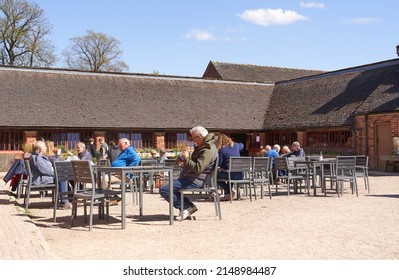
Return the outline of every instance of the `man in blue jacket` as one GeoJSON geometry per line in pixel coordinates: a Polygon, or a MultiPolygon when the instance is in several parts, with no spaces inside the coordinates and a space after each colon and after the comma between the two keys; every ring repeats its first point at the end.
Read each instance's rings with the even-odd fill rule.
{"type": "Polygon", "coordinates": [[[137,166],[140,163],[141,159],[140,157],[132,146],[130,146],[130,142],[129,140],[125,138],[121,138],[118,142],[118,146],[121,151],[121,152],[117,158],[112,162],[111,167],[115,167],[137,166]]]}

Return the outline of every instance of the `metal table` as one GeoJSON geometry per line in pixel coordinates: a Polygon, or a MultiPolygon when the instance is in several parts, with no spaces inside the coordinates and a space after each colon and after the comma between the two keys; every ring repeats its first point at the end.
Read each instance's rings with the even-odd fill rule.
{"type": "Polygon", "coordinates": [[[330,170],[333,171],[336,160],[335,158],[328,158],[324,159],[313,159],[306,161],[307,164],[311,164],[312,166],[312,173],[313,171],[312,178],[312,183],[314,190],[314,196],[316,196],[316,191],[317,187],[316,182],[316,175],[317,177],[316,171],[317,167],[320,167],[320,183],[322,191],[324,191],[324,194],[326,194],[325,175],[325,166],[328,165],[330,166],[330,170]]]}
{"type": "MultiPolygon", "coordinates": [[[[166,166],[145,166],[123,167],[103,167],[97,166],[97,177],[101,185],[101,173],[116,174],[120,174],[121,178],[121,209],[122,225],[122,229],[126,229],[126,175],[131,174],[140,175],[140,183],[138,187],[139,191],[139,211],[140,215],[143,215],[143,195],[142,178],[144,173],[169,172],[169,174],[173,174],[173,168],[166,166]]],[[[173,176],[169,176],[169,190],[170,194],[169,199],[169,205],[170,225],[173,225],[174,218],[173,215],[173,176]]]]}

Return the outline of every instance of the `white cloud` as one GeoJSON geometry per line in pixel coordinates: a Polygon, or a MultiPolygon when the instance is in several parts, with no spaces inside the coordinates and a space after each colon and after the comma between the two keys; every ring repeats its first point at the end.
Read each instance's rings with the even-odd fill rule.
{"type": "Polygon", "coordinates": [[[371,18],[365,17],[363,18],[356,18],[343,20],[344,23],[353,24],[369,24],[376,23],[381,21],[381,19],[377,18],[371,18]]]}
{"type": "Polygon", "coordinates": [[[194,39],[198,41],[212,41],[216,40],[216,38],[212,33],[205,31],[204,31],[197,29],[193,29],[185,35],[185,37],[190,39],[194,39]]]}
{"type": "Polygon", "coordinates": [[[300,4],[301,7],[308,8],[317,8],[322,9],[326,8],[325,4],[324,3],[308,2],[303,2],[303,0],[300,4]]]}
{"type": "Polygon", "coordinates": [[[237,16],[244,20],[255,24],[267,27],[271,25],[288,25],[300,20],[305,20],[308,18],[302,15],[301,15],[296,12],[291,10],[273,9],[258,9],[254,10],[247,10],[237,16]]]}

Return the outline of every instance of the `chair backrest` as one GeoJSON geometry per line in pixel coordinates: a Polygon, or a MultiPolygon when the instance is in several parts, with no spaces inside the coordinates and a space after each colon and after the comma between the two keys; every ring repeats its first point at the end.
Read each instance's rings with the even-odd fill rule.
{"type": "Polygon", "coordinates": [[[157,163],[159,162],[155,159],[143,159],[140,161],[140,165],[143,166],[151,166],[159,164],[157,163]]]}
{"type": "Polygon", "coordinates": [[[232,172],[242,172],[247,173],[251,172],[251,165],[252,161],[251,157],[230,157],[229,162],[229,171],[232,172]]]}
{"type": "Polygon", "coordinates": [[[78,183],[83,183],[83,184],[87,183],[91,184],[95,189],[95,179],[92,166],[91,161],[85,160],[72,160],[71,162],[73,170],[75,184],[78,183]]]}
{"type": "Polygon", "coordinates": [[[368,167],[368,161],[369,157],[364,155],[359,155],[355,157],[356,159],[356,166],[367,167],[368,167]]]}
{"type": "Polygon", "coordinates": [[[177,164],[176,163],[175,159],[167,159],[162,163],[167,167],[173,167],[173,178],[176,179],[179,177],[181,169],[181,167],[177,164]]]}
{"type": "Polygon", "coordinates": [[[253,172],[264,172],[268,173],[271,171],[272,165],[272,161],[270,157],[254,157],[253,160],[253,164],[252,168],[253,172]]]}
{"type": "Polygon", "coordinates": [[[348,175],[355,176],[356,164],[356,157],[354,156],[337,156],[336,159],[336,171],[338,175],[348,175]]]}
{"type": "Polygon", "coordinates": [[[206,184],[206,186],[214,188],[217,187],[217,172],[219,164],[219,157],[216,157],[215,161],[213,163],[212,167],[210,171],[207,175],[204,182],[204,187],[206,184]]]}
{"type": "Polygon", "coordinates": [[[286,157],[277,157],[274,159],[275,165],[275,169],[278,170],[288,170],[289,168],[288,158],[286,157]]]}
{"type": "Polygon", "coordinates": [[[109,161],[108,159],[100,159],[97,164],[97,166],[101,167],[105,167],[110,166],[109,161]]]}
{"type": "Polygon", "coordinates": [[[30,165],[29,160],[26,160],[24,161],[27,174],[28,178],[28,185],[31,185],[32,183],[32,174],[30,165]]]}
{"type": "Polygon", "coordinates": [[[56,182],[59,183],[57,182],[68,181],[73,181],[74,179],[74,174],[72,165],[71,161],[56,161],[53,163],[56,182]]]}

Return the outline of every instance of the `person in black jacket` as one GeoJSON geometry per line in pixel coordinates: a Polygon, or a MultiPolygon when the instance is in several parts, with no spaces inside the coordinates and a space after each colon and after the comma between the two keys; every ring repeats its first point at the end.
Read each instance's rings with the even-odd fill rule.
{"type": "Polygon", "coordinates": [[[97,153],[96,149],[94,145],[94,140],[95,139],[91,138],[90,137],[89,142],[87,145],[87,149],[86,147],[87,150],[90,154],[93,159],[96,158],[97,158],[97,153]]]}

